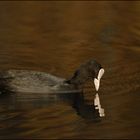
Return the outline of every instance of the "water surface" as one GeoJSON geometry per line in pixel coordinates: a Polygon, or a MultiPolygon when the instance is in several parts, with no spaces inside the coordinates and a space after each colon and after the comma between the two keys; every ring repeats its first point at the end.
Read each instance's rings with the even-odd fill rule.
{"type": "MultiPolygon", "coordinates": [[[[69,78],[79,65],[91,58],[94,58],[100,62],[105,69],[105,74],[102,79],[99,93],[101,99],[102,105],[105,109],[106,117],[102,119],[98,118],[92,109],[92,105],[86,101],[82,94],[56,95],[50,95],[43,98],[34,95],[34,93],[24,96],[18,101],[16,95],[11,93],[0,96],[0,138],[73,138],[119,138],[140,138],[140,116],[140,97],[139,93],[140,89],[140,18],[140,2],[136,1],[114,1],[104,1],[100,2],[94,1],[87,2],[81,1],[73,2],[67,1],[55,2],[47,1],[41,2],[37,1],[17,2],[4,2],[0,1],[0,70],[15,69],[24,69],[48,72],[57,76],[69,78]]],[[[89,100],[93,99],[93,95],[88,96],[89,100]]]]}

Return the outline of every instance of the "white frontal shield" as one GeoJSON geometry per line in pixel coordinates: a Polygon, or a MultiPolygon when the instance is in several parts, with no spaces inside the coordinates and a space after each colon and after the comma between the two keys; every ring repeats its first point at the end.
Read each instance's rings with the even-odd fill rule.
{"type": "Polygon", "coordinates": [[[100,80],[102,77],[104,73],[104,69],[102,68],[101,70],[100,68],[97,78],[94,78],[94,82],[96,91],[100,90],[99,89],[100,84],[100,80]]]}

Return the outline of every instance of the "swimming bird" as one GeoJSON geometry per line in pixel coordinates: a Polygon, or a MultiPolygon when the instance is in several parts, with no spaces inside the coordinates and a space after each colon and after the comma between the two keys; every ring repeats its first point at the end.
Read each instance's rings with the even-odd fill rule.
{"type": "MultiPolygon", "coordinates": [[[[48,98],[50,93],[54,93],[54,94],[58,93],[62,94],[63,93],[81,93],[83,92],[84,84],[89,80],[95,81],[94,82],[94,83],[96,91],[99,91],[100,81],[104,73],[104,70],[102,66],[96,60],[92,59],[85,63],[80,66],[74,73],[72,77],[68,79],[60,78],[44,72],[33,71],[23,70],[14,70],[0,71],[0,92],[1,94],[8,93],[17,93],[15,98],[30,98],[32,99],[38,95],[39,98],[42,97],[48,98]],[[29,93],[33,93],[34,94],[29,94],[29,93]],[[25,93],[27,93],[26,95],[25,97],[25,93]]],[[[99,113],[99,114],[102,118],[104,115],[104,110],[101,106],[99,96],[97,92],[94,99],[94,103],[95,109],[98,109],[99,113]]]]}
{"type": "Polygon", "coordinates": [[[104,70],[102,66],[96,60],[92,59],[88,61],[80,66],[74,73],[72,77],[68,79],[60,78],[44,72],[33,71],[23,70],[14,70],[0,71],[0,91],[1,93],[10,92],[16,92],[20,93],[21,92],[26,93],[24,92],[33,93],[67,93],[78,92],[82,92],[83,88],[83,85],[90,79],[92,79],[94,82],[96,91],[98,91],[100,84],[100,80],[104,73],[104,70]]]}

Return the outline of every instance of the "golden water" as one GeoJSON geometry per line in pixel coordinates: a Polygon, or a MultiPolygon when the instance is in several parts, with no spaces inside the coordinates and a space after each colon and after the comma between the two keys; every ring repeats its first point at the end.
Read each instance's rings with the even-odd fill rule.
{"type": "Polygon", "coordinates": [[[90,104],[87,105],[81,98],[78,104],[79,113],[71,104],[67,99],[54,99],[53,95],[47,99],[40,99],[36,102],[26,99],[20,102],[15,101],[10,95],[2,96],[0,98],[0,138],[80,138],[140,138],[140,121],[139,117],[140,113],[140,55],[140,1],[99,1],[101,2],[93,1],[86,2],[84,1],[62,1],[60,2],[50,1],[38,2],[40,1],[4,2],[0,1],[0,70],[15,69],[27,69],[31,70],[44,71],[58,76],[67,78],[70,77],[79,65],[90,58],[94,58],[100,62],[105,69],[105,74],[101,81],[101,86],[99,92],[102,105],[105,109],[106,117],[102,119],[95,120],[91,110],[92,110],[90,104]]]}

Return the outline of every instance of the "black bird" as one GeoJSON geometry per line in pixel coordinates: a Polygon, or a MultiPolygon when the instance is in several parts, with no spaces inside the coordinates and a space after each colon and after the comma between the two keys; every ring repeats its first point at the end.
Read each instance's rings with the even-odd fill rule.
{"type": "Polygon", "coordinates": [[[59,100],[60,97],[64,98],[64,94],[68,97],[72,95],[74,103],[74,107],[80,114],[84,112],[80,109],[86,110],[86,111],[91,109],[92,107],[91,115],[97,108],[100,117],[101,117],[105,116],[104,111],[101,107],[100,101],[98,93],[95,94],[94,101],[94,105],[90,106],[86,105],[83,101],[83,96],[78,96],[79,94],[82,95],[84,91],[84,86],[90,79],[90,81],[94,81],[96,91],[98,91],[100,83],[100,80],[104,73],[104,70],[102,66],[96,61],[92,59],[83,64],[78,68],[70,79],[66,79],[60,78],[44,72],[31,71],[25,70],[14,70],[0,71],[0,95],[1,93],[0,99],[4,99],[1,97],[11,97],[14,102],[24,101],[41,102],[45,99],[45,103],[48,103],[51,100],[55,101],[59,100]],[[7,93],[9,94],[4,94],[7,93]],[[15,93],[17,94],[12,94],[15,93]],[[9,96],[4,96],[7,95],[9,96]],[[47,98],[47,102],[46,101],[47,98]]]}
{"type": "Polygon", "coordinates": [[[0,93],[12,92],[16,92],[21,93],[19,92],[28,93],[67,93],[78,92],[82,92],[83,88],[83,85],[90,79],[92,79],[94,82],[96,91],[98,91],[100,83],[100,80],[104,73],[104,70],[102,66],[98,62],[93,59],[90,60],[83,64],[76,70],[74,74],[70,79],[66,79],[60,78],[44,72],[31,71],[25,70],[13,70],[1,71],[0,74],[0,93]]]}

